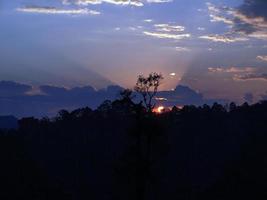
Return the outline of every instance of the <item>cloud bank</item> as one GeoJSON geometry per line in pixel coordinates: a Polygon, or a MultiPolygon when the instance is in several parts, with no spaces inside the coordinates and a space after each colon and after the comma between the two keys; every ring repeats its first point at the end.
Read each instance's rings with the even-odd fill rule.
{"type": "MultiPolygon", "coordinates": [[[[39,92],[35,94],[32,92],[33,88],[32,86],[6,81],[2,81],[0,84],[0,115],[13,115],[17,117],[36,116],[36,117],[51,116],[55,116],[60,109],[64,109],[71,110],[88,106],[93,109],[96,109],[104,100],[114,100],[118,98],[120,93],[123,89],[122,87],[113,85],[103,89],[97,90],[90,86],[78,87],[67,89],[66,88],[48,85],[41,85],[39,88],[39,92]]],[[[204,99],[203,95],[186,86],[178,85],[174,91],[159,91],[155,101],[158,105],[171,106],[177,105],[179,106],[191,104],[200,105],[205,104],[203,103],[211,104],[216,101],[222,103],[226,101],[215,99],[204,99]]],[[[140,102],[141,98],[135,93],[136,98],[133,101],[140,102]]]]}

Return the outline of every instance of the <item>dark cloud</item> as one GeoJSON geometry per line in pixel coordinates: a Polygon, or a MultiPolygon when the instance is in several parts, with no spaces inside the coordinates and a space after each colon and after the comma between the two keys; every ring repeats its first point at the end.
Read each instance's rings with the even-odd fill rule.
{"type": "Polygon", "coordinates": [[[247,23],[244,22],[238,18],[235,18],[234,21],[234,30],[237,32],[241,32],[246,34],[250,34],[257,31],[257,29],[254,25],[247,23]]]}
{"type": "Polygon", "coordinates": [[[239,7],[239,11],[243,14],[250,18],[262,17],[266,22],[267,20],[267,1],[265,0],[245,0],[243,4],[239,7]]]}
{"type": "MultiPolygon", "coordinates": [[[[55,116],[60,109],[66,109],[71,110],[87,106],[93,109],[97,108],[104,100],[114,100],[118,98],[120,93],[123,89],[122,87],[114,85],[109,86],[103,89],[97,90],[90,86],[81,87],[77,87],[70,89],[60,87],[45,85],[39,87],[39,92],[35,94],[30,92],[32,88],[31,86],[12,82],[1,82],[0,86],[1,90],[0,91],[6,91],[5,96],[0,96],[0,115],[13,115],[17,117],[34,116],[38,117],[47,116],[55,116]]],[[[178,85],[174,91],[163,91],[159,92],[156,100],[158,104],[166,106],[172,106],[176,105],[180,106],[190,104],[198,105],[207,104],[211,104],[216,101],[220,103],[224,103],[227,101],[208,99],[204,99],[203,95],[186,86],[178,85]]],[[[141,99],[136,93],[134,101],[139,102],[141,99]]]]}
{"type": "Polygon", "coordinates": [[[58,87],[45,85],[44,86],[40,86],[40,90],[46,94],[46,95],[53,96],[53,95],[58,96],[66,95],[68,91],[67,90],[67,89],[62,87],[58,87]]]}
{"type": "Polygon", "coordinates": [[[192,89],[187,86],[182,85],[178,85],[173,91],[162,91],[158,93],[158,99],[162,99],[164,100],[162,101],[159,100],[158,103],[163,105],[166,106],[172,106],[176,105],[177,106],[190,105],[194,105],[213,104],[214,102],[218,102],[223,104],[227,102],[227,100],[219,99],[205,99],[202,94],[192,89]]]}
{"type": "Polygon", "coordinates": [[[6,97],[17,96],[24,95],[24,94],[32,89],[32,87],[28,85],[22,84],[17,83],[9,81],[0,81],[0,97],[6,97]]]}
{"type": "Polygon", "coordinates": [[[266,39],[267,35],[267,1],[265,0],[245,0],[243,4],[239,7],[237,9],[235,13],[234,11],[234,31],[244,33],[252,36],[253,37],[261,39],[266,39]],[[255,32],[259,34],[253,35],[255,32]]]}
{"type": "Polygon", "coordinates": [[[45,85],[40,86],[38,92],[32,91],[32,87],[28,85],[25,85],[13,82],[8,82],[4,81],[0,83],[0,115],[13,115],[18,117],[29,116],[34,116],[38,117],[47,116],[54,116],[61,109],[66,109],[70,110],[82,107],[88,106],[94,109],[106,99],[114,100],[118,97],[119,93],[123,88],[118,86],[108,86],[107,88],[96,90],[92,86],[77,87],[70,89],[55,86],[45,85]]]}
{"type": "MultiPolygon", "coordinates": [[[[243,37],[246,36],[253,38],[267,40],[267,0],[245,0],[239,7],[235,8],[228,7],[224,6],[216,6],[210,3],[207,3],[208,9],[210,14],[211,22],[222,22],[226,24],[230,29],[226,34],[235,35],[237,34],[243,37]]],[[[219,35],[221,38],[225,36],[225,35],[219,35]]]]}
{"type": "Polygon", "coordinates": [[[198,105],[203,103],[204,102],[202,94],[198,93],[187,86],[179,85],[172,91],[165,91],[159,92],[158,96],[162,98],[165,98],[166,100],[164,103],[164,105],[172,106],[175,105],[195,104],[197,104],[198,105]]]}

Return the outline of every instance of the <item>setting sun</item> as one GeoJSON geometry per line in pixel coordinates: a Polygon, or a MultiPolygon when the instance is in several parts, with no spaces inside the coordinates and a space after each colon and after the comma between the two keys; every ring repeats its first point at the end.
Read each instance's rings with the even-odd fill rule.
{"type": "Polygon", "coordinates": [[[159,106],[156,110],[157,113],[162,113],[164,109],[164,107],[163,106],[159,106]]]}

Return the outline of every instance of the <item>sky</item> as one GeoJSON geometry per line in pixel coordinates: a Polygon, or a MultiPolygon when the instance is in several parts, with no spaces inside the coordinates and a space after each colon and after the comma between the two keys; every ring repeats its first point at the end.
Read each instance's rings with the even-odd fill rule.
{"type": "Polygon", "coordinates": [[[71,87],[89,85],[99,88],[114,84],[129,88],[133,87],[139,74],[147,74],[151,72],[163,73],[164,79],[161,90],[171,90],[180,84],[188,86],[203,94],[205,98],[216,98],[227,99],[239,102],[248,97],[257,102],[267,91],[267,0],[131,0],[0,0],[0,80],[8,80],[35,85],[49,84],[59,86],[71,87]]]}

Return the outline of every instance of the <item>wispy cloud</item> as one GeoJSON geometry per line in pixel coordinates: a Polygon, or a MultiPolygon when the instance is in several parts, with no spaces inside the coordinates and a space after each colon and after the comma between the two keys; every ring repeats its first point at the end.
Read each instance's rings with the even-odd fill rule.
{"type": "Polygon", "coordinates": [[[98,15],[101,13],[99,12],[94,10],[90,10],[86,8],[82,9],[64,9],[53,7],[49,7],[31,6],[27,6],[25,7],[17,8],[16,10],[19,12],[31,13],[48,14],[63,14],[80,15],[98,15]]]}
{"type": "Polygon", "coordinates": [[[226,67],[228,68],[224,67],[211,67],[207,69],[209,70],[208,71],[211,73],[250,73],[256,71],[256,69],[252,67],[226,67]]]}
{"type": "Polygon", "coordinates": [[[201,31],[205,31],[206,29],[203,27],[198,27],[197,30],[201,31]]]}
{"type": "Polygon", "coordinates": [[[211,20],[211,22],[222,22],[228,25],[231,31],[241,35],[245,35],[252,38],[264,40],[267,40],[267,16],[266,12],[267,6],[267,1],[249,0],[244,2],[240,7],[236,8],[232,8],[224,6],[216,6],[208,2],[207,5],[211,20]]]}
{"type": "Polygon", "coordinates": [[[230,19],[229,19],[223,16],[221,16],[210,14],[211,20],[211,22],[222,22],[226,24],[232,25],[235,23],[230,19]]]}
{"type": "Polygon", "coordinates": [[[248,41],[249,39],[245,37],[237,37],[224,35],[212,34],[210,35],[205,35],[198,37],[201,39],[209,40],[215,42],[230,43],[239,42],[248,41]]]}
{"type": "Polygon", "coordinates": [[[167,39],[180,40],[191,37],[191,34],[183,32],[185,31],[185,27],[172,23],[162,23],[160,24],[154,24],[153,26],[153,30],[145,31],[143,31],[143,34],[149,36],[162,39],[167,39]]]}
{"type": "Polygon", "coordinates": [[[253,37],[250,35],[244,34],[240,32],[234,30],[234,29],[236,25],[236,18],[233,14],[237,11],[233,8],[225,6],[217,6],[211,3],[206,3],[208,10],[210,18],[210,22],[219,22],[223,23],[227,26],[229,30],[227,32],[220,34],[212,34],[200,36],[199,38],[209,40],[215,42],[228,43],[241,42],[248,41],[249,37],[253,37]]]}
{"type": "Polygon", "coordinates": [[[267,55],[261,55],[256,57],[258,58],[256,59],[267,62],[267,55]]]}
{"type": "Polygon", "coordinates": [[[234,11],[233,10],[232,14],[235,20],[235,24],[234,29],[236,32],[240,32],[240,33],[248,35],[250,37],[258,39],[267,40],[267,23],[266,19],[260,16],[256,16],[252,17],[245,14],[238,10],[234,11]]]}
{"type": "Polygon", "coordinates": [[[249,38],[250,37],[262,40],[267,40],[267,30],[266,32],[264,31],[259,31],[249,34],[249,38]]]}
{"type": "Polygon", "coordinates": [[[218,7],[210,3],[206,3],[206,4],[208,8],[210,19],[211,22],[222,22],[229,25],[233,25],[234,24],[233,20],[229,17],[229,13],[227,12],[221,12],[224,11],[227,9],[231,9],[230,8],[224,7],[218,7]]]}
{"type": "Polygon", "coordinates": [[[153,22],[153,20],[151,19],[146,19],[142,21],[149,23],[153,22]]]}
{"type": "Polygon", "coordinates": [[[91,4],[92,5],[100,4],[105,3],[117,5],[126,6],[135,6],[140,7],[144,6],[145,3],[168,3],[174,1],[172,0],[62,0],[62,3],[65,5],[74,4],[82,6],[87,6],[91,4]]]}
{"type": "Polygon", "coordinates": [[[233,80],[236,81],[267,81],[267,75],[266,73],[262,73],[256,72],[259,70],[255,67],[212,67],[208,68],[209,73],[224,74],[228,73],[229,74],[231,75],[233,80]]]}
{"type": "Polygon", "coordinates": [[[147,0],[148,3],[166,3],[173,2],[173,0],[147,0]]]}
{"type": "Polygon", "coordinates": [[[209,11],[215,13],[220,13],[220,8],[219,10],[216,6],[209,2],[206,3],[206,4],[208,8],[209,11]]]}
{"type": "Polygon", "coordinates": [[[137,29],[137,27],[131,27],[133,26],[127,28],[132,31],[136,31],[137,29]]]}
{"type": "Polygon", "coordinates": [[[175,50],[179,52],[187,52],[192,51],[188,48],[184,47],[175,47],[175,50]]]}
{"type": "Polygon", "coordinates": [[[238,81],[267,81],[267,74],[263,73],[264,74],[251,74],[239,75],[235,75],[233,78],[233,80],[238,81]]]}
{"type": "Polygon", "coordinates": [[[137,0],[76,0],[75,3],[75,4],[79,5],[83,5],[86,6],[90,4],[99,4],[106,3],[118,5],[124,5],[122,6],[129,5],[140,7],[144,5],[141,1],[137,0]]]}
{"type": "Polygon", "coordinates": [[[177,25],[165,24],[154,24],[154,28],[155,26],[157,31],[170,32],[182,32],[186,29],[184,28],[186,27],[177,25]]]}
{"type": "Polygon", "coordinates": [[[170,39],[179,40],[183,39],[188,38],[192,35],[188,34],[170,34],[166,33],[152,32],[144,31],[143,33],[148,36],[151,36],[156,38],[165,39],[170,39]]]}

